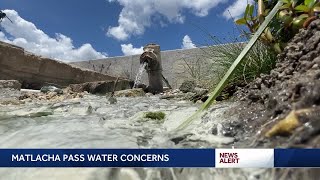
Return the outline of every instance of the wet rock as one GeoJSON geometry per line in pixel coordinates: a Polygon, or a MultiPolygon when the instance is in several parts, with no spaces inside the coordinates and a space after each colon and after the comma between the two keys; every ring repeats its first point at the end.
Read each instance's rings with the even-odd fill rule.
{"type": "Polygon", "coordinates": [[[179,88],[179,90],[185,93],[189,92],[193,92],[196,86],[196,83],[193,81],[187,80],[183,82],[179,88]]]}
{"type": "Polygon", "coordinates": [[[190,100],[188,101],[193,100],[193,96],[194,98],[196,94],[192,92],[188,92],[183,94],[183,98],[180,100],[190,100]]]}
{"type": "Polygon", "coordinates": [[[276,107],[278,103],[278,101],[276,99],[272,98],[267,102],[267,108],[268,110],[272,110],[272,109],[276,108],[276,107]]]}
{"type": "Polygon", "coordinates": [[[36,94],[32,93],[26,93],[24,94],[20,96],[19,95],[19,100],[32,99],[36,98],[36,94]]]}
{"type": "Polygon", "coordinates": [[[178,136],[176,136],[170,139],[170,140],[176,144],[178,144],[182,141],[186,139],[188,137],[194,134],[190,133],[187,133],[189,134],[185,134],[178,136]]]}
{"type": "Polygon", "coordinates": [[[202,101],[203,102],[206,100],[208,91],[207,89],[200,88],[196,87],[193,92],[188,92],[184,93],[178,89],[174,90],[167,91],[164,93],[160,94],[160,99],[165,99],[184,100],[191,101],[195,103],[198,101],[202,101]]]}
{"type": "Polygon", "coordinates": [[[20,105],[26,103],[23,101],[21,101],[17,99],[3,99],[5,100],[1,99],[0,101],[0,105],[20,105]]]}
{"type": "Polygon", "coordinates": [[[108,98],[109,103],[112,104],[116,104],[117,103],[117,99],[114,97],[112,96],[108,98]]]}
{"type": "Polygon", "coordinates": [[[0,80],[0,88],[4,88],[15,89],[20,90],[21,88],[21,83],[19,81],[15,80],[0,80]]]}
{"type": "Polygon", "coordinates": [[[78,93],[74,92],[69,89],[65,89],[61,91],[63,91],[63,94],[61,94],[60,90],[57,92],[60,92],[60,93],[50,91],[44,91],[48,93],[46,93],[34,91],[30,91],[22,92],[21,95],[16,98],[23,102],[41,101],[52,102],[59,102],[63,101],[67,99],[82,98],[84,98],[83,97],[85,93],[78,93]]]}
{"type": "Polygon", "coordinates": [[[114,82],[110,82],[101,81],[97,82],[89,82],[81,84],[73,84],[69,85],[70,89],[75,92],[82,92],[86,91],[93,94],[106,94],[108,92],[112,92],[114,86],[114,82]]]}
{"type": "Polygon", "coordinates": [[[224,125],[223,134],[224,136],[229,137],[234,137],[238,136],[242,133],[244,132],[244,128],[241,122],[235,121],[231,122],[230,122],[224,125]]]}
{"type": "Polygon", "coordinates": [[[134,88],[136,89],[131,89],[119,91],[116,91],[114,94],[115,97],[134,97],[145,96],[145,93],[143,89],[139,88],[134,88]]]}
{"type": "Polygon", "coordinates": [[[172,93],[180,93],[182,92],[178,89],[174,89],[173,91],[172,89],[172,93]]]}
{"type": "Polygon", "coordinates": [[[201,88],[197,87],[195,87],[193,92],[197,94],[198,95],[203,95],[208,93],[208,89],[201,88]]]}
{"type": "Polygon", "coordinates": [[[171,89],[168,87],[163,87],[163,91],[169,91],[171,89]]]}
{"type": "Polygon", "coordinates": [[[231,137],[220,136],[212,135],[202,135],[196,134],[186,138],[184,141],[184,143],[189,142],[187,143],[194,142],[198,145],[194,147],[199,147],[200,144],[201,146],[201,142],[203,142],[210,143],[216,146],[223,145],[227,145],[232,144],[235,140],[235,138],[231,137]]]}
{"type": "Polygon", "coordinates": [[[86,115],[92,114],[94,110],[92,106],[90,105],[86,107],[75,107],[70,110],[69,113],[73,115],[85,116],[86,115]]]}
{"type": "Polygon", "coordinates": [[[133,85],[135,86],[131,86],[133,87],[128,89],[140,88],[143,89],[145,93],[151,93],[152,94],[150,87],[142,83],[138,83],[138,84],[133,85]]]}
{"type": "Polygon", "coordinates": [[[242,122],[235,121],[231,121],[233,122],[228,122],[222,123],[224,124],[219,123],[215,126],[212,128],[211,133],[214,135],[229,137],[235,137],[240,135],[240,134],[244,132],[244,129],[241,123],[242,122]]]}
{"type": "Polygon", "coordinates": [[[205,102],[203,101],[202,101],[205,96],[207,96],[208,92],[208,90],[206,89],[196,87],[194,90],[194,94],[195,93],[190,99],[191,101],[196,102],[200,100],[200,101],[205,102]]]}
{"type": "Polygon", "coordinates": [[[145,96],[150,97],[154,95],[151,93],[146,93],[145,96]]]}
{"type": "Polygon", "coordinates": [[[316,81],[314,81],[303,87],[301,87],[301,92],[300,96],[302,96],[300,101],[296,103],[296,107],[299,108],[303,108],[310,107],[314,105],[320,105],[320,81],[318,80],[316,81]]]}
{"type": "Polygon", "coordinates": [[[37,117],[48,116],[53,114],[53,110],[47,107],[40,107],[38,108],[28,108],[16,110],[8,112],[7,112],[3,115],[0,116],[0,119],[6,119],[18,117],[25,117],[32,118],[37,117]]]}
{"type": "Polygon", "coordinates": [[[54,92],[58,94],[63,94],[63,90],[54,86],[43,86],[40,90],[41,92],[46,93],[50,92],[54,92]]]}
{"type": "Polygon", "coordinates": [[[201,100],[203,102],[205,102],[209,97],[209,95],[206,95],[202,97],[201,100]]]}
{"type": "Polygon", "coordinates": [[[130,88],[130,83],[128,82],[129,81],[119,80],[116,85],[116,86],[113,84],[116,82],[112,81],[102,81],[90,82],[79,84],[73,84],[69,85],[70,89],[75,92],[82,92],[86,91],[93,94],[106,94],[107,92],[111,92],[114,90],[114,86],[115,88],[115,90],[119,90],[128,89],[130,88]]]}
{"type": "Polygon", "coordinates": [[[160,99],[169,99],[167,100],[172,99],[179,99],[184,97],[184,94],[180,93],[181,94],[165,94],[161,96],[160,95],[160,99]]]}
{"type": "Polygon", "coordinates": [[[252,102],[256,102],[260,100],[260,96],[259,95],[254,93],[255,92],[250,92],[248,95],[248,99],[252,101],[252,102]]]}
{"type": "Polygon", "coordinates": [[[214,135],[218,135],[218,130],[217,126],[215,126],[211,129],[211,133],[214,135]]]}

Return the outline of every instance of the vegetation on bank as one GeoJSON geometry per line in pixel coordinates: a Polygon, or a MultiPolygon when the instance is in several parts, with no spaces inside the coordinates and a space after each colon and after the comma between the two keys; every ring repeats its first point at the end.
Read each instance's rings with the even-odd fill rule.
{"type": "MultiPolygon", "coordinates": [[[[260,40],[266,45],[271,47],[280,54],[287,43],[301,28],[305,28],[309,25],[311,21],[319,17],[320,7],[320,2],[316,0],[279,0],[283,3],[279,10],[275,18],[273,18],[271,22],[262,35],[261,34],[260,40]]],[[[244,13],[243,17],[235,21],[239,25],[244,25],[248,28],[249,32],[244,32],[247,34],[252,34],[256,32],[271,10],[274,7],[278,0],[255,0],[256,4],[248,4],[244,13]]]]}
{"type": "MultiPolygon", "coordinates": [[[[270,18],[270,21],[259,37],[258,41],[255,43],[230,75],[225,84],[224,95],[230,91],[230,87],[234,91],[233,87],[246,85],[246,84],[262,74],[268,74],[275,66],[277,59],[277,54],[281,53],[288,42],[302,28],[306,28],[312,20],[319,18],[320,8],[320,3],[316,0],[280,0],[281,4],[275,16],[270,18]]],[[[214,45],[209,46],[209,51],[205,52],[212,58],[211,67],[222,67],[220,68],[211,68],[216,70],[210,74],[218,75],[218,78],[211,77],[210,88],[212,89],[217,87],[225,74],[235,61],[243,50],[245,46],[244,42],[248,42],[258,31],[261,26],[265,21],[267,17],[279,0],[255,0],[255,4],[248,4],[242,17],[234,21],[238,25],[243,25],[247,27],[247,31],[241,30],[238,28],[242,35],[241,38],[234,38],[233,43],[220,46],[217,48],[216,44],[225,44],[214,36],[209,36],[214,45]]]]}
{"type": "Polygon", "coordinates": [[[235,83],[244,82],[249,78],[253,79],[263,73],[267,73],[272,69],[273,69],[276,62],[276,54],[281,52],[286,43],[298,32],[300,28],[307,27],[312,20],[319,18],[319,14],[318,12],[320,4],[317,0],[265,0],[256,0],[254,5],[248,4],[243,17],[234,22],[245,25],[249,28],[249,32],[243,32],[244,36],[250,38],[249,41],[243,49],[236,46],[225,46],[227,49],[221,48],[212,51],[213,56],[217,54],[218,58],[214,59],[214,63],[218,63],[220,69],[224,75],[219,82],[214,88],[209,97],[199,110],[179,126],[177,129],[182,129],[195,119],[201,112],[209,107],[221,93],[225,88],[235,83]],[[286,34],[287,36],[282,37],[280,33],[286,33],[286,31],[291,32],[286,34]]]}
{"type": "MultiPolygon", "coordinates": [[[[185,60],[181,67],[184,69],[183,73],[187,74],[191,79],[193,81],[197,82],[197,84],[206,89],[213,90],[242,51],[246,44],[245,42],[249,41],[249,37],[239,38],[235,38],[231,42],[233,43],[227,43],[227,41],[223,41],[216,37],[209,35],[210,39],[211,45],[206,46],[206,48],[200,48],[203,52],[201,56],[197,58],[192,62],[185,60]]],[[[230,79],[226,89],[230,89],[225,91],[227,97],[233,95],[229,90],[235,86],[244,85],[256,78],[259,74],[263,73],[267,73],[274,68],[276,61],[277,53],[273,49],[259,41],[252,47],[252,48],[244,60],[236,70],[230,79]]]]}
{"type": "MultiPolygon", "coordinates": [[[[242,85],[246,84],[258,76],[263,73],[267,73],[275,67],[277,53],[273,51],[273,49],[267,46],[260,41],[258,41],[251,49],[248,53],[244,58],[242,63],[237,67],[232,75],[229,80],[227,87],[228,88],[235,85],[242,85]]],[[[210,46],[207,54],[213,59],[212,64],[213,67],[221,67],[215,69],[215,74],[218,78],[215,79],[210,82],[212,88],[216,87],[218,83],[223,77],[224,75],[234,62],[245,47],[245,43],[239,41],[233,43],[220,46],[217,48],[214,46],[210,46]]],[[[212,37],[212,41],[215,43],[220,43],[216,38],[212,37]]],[[[247,38],[246,41],[250,41],[247,38]]]]}
{"type": "Polygon", "coordinates": [[[262,74],[267,74],[275,67],[277,60],[277,55],[282,52],[289,41],[301,28],[305,28],[315,19],[319,18],[320,2],[316,0],[255,0],[255,4],[248,4],[241,18],[234,21],[239,26],[238,29],[242,37],[228,37],[228,40],[222,40],[205,32],[210,38],[210,42],[209,48],[203,49],[204,53],[203,57],[192,63],[185,61],[185,68],[191,77],[203,87],[209,88],[212,93],[209,99],[202,109],[206,109],[218,97],[231,97],[236,90],[238,86],[244,86],[262,74]],[[246,30],[239,29],[241,26],[245,26],[246,30]],[[253,38],[257,38],[257,41],[252,41],[253,38]]]}

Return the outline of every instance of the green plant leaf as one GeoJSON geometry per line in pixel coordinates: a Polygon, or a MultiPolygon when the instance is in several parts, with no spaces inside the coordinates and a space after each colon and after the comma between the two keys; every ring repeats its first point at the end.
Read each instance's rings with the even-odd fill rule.
{"type": "Polygon", "coordinates": [[[316,2],[316,0],[305,0],[304,3],[307,7],[312,8],[316,2]]]}
{"type": "Polygon", "coordinates": [[[247,4],[244,15],[245,20],[248,16],[249,11],[250,7],[250,4],[247,4]]]}
{"type": "Polygon", "coordinates": [[[300,0],[291,0],[292,2],[291,1],[293,9],[295,6],[296,8],[296,6],[299,1],[300,0]]]}
{"type": "Polygon", "coordinates": [[[252,18],[254,10],[254,5],[251,5],[249,10],[249,14],[252,18]]]}
{"type": "Polygon", "coordinates": [[[310,10],[310,8],[309,8],[305,5],[299,5],[295,7],[295,10],[302,12],[306,12],[307,14],[310,10]]]}
{"type": "Polygon", "coordinates": [[[309,17],[309,15],[307,14],[302,14],[297,18],[300,19],[305,19],[309,17]]]}
{"type": "Polygon", "coordinates": [[[246,19],[248,22],[252,21],[252,19],[249,15],[246,19]]]}
{"type": "Polygon", "coordinates": [[[274,39],[274,38],[269,28],[267,27],[265,30],[265,35],[268,40],[268,41],[272,42],[274,39]]]}
{"type": "Polygon", "coordinates": [[[292,4],[290,3],[288,3],[283,5],[279,8],[281,9],[279,10],[286,9],[290,8],[292,4]]]}
{"type": "Polygon", "coordinates": [[[299,29],[303,27],[303,24],[308,17],[308,16],[307,14],[303,14],[299,16],[294,18],[292,22],[292,28],[297,31],[299,29]]]}
{"type": "Polygon", "coordinates": [[[279,43],[275,43],[273,46],[273,47],[277,53],[281,53],[281,51],[282,51],[279,43]]]}
{"type": "Polygon", "coordinates": [[[200,115],[202,114],[200,113],[210,107],[215,101],[215,100],[219,95],[224,88],[230,78],[235,72],[244,59],[247,54],[251,48],[252,48],[273,18],[277,13],[279,9],[283,3],[279,0],[277,3],[261,25],[258,30],[253,36],[245,47],[233,63],[229,69],[220,81],[209,97],[206,101],[200,108],[200,109],[180,125],[178,126],[176,130],[180,130],[183,129],[189,125],[194,119],[200,115]]]}
{"type": "Polygon", "coordinates": [[[283,3],[286,4],[290,3],[290,0],[279,0],[283,3]]]}
{"type": "Polygon", "coordinates": [[[247,22],[245,18],[242,18],[235,21],[235,23],[239,25],[243,25],[247,23],[247,22]]]}

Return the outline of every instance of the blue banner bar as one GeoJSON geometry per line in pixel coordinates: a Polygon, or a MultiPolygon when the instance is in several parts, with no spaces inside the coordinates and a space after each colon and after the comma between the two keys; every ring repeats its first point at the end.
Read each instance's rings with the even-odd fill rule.
{"type": "Polygon", "coordinates": [[[274,166],[277,167],[320,167],[320,149],[275,149],[274,152],[274,166]]]}
{"type": "Polygon", "coordinates": [[[215,149],[0,149],[0,167],[215,167],[215,149]]]}
{"type": "Polygon", "coordinates": [[[0,149],[0,167],[207,167],[234,168],[257,167],[320,167],[320,149],[261,149],[201,149],[0,149]],[[259,151],[256,153],[251,153],[252,150],[259,151]]]}

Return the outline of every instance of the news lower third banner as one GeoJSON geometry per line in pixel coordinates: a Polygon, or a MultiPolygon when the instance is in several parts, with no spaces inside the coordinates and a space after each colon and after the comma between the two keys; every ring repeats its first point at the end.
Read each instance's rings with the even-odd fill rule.
{"type": "Polygon", "coordinates": [[[183,167],[190,168],[194,167],[207,168],[262,168],[285,167],[320,167],[320,149],[0,149],[0,167],[174,167],[183,167]]]}

